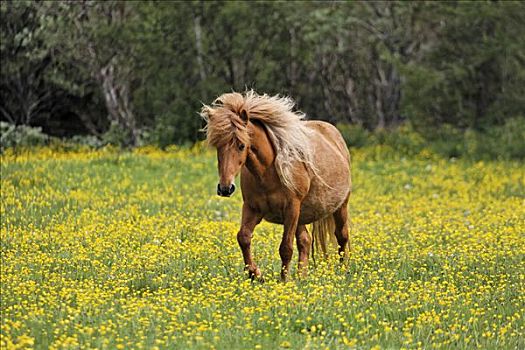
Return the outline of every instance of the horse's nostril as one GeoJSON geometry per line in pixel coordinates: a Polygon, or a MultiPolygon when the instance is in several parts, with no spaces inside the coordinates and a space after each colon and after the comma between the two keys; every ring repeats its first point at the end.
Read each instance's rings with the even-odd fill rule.
{"type": "Polygon", "coordinates": [[[217,193],[218,195],[227,197],[231,195],[235,190],[235,185],[232,184],[231,186],[227,187],[222,187],[219,183],[217,186],[217,193]]]}

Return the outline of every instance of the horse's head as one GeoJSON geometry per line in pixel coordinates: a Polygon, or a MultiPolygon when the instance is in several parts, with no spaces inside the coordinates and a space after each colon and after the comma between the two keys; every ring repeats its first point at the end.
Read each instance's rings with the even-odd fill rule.
{"type": "Polygon", "coordinates": [[[219,98],[214,102],[212,106],[204,106],[201,112],[201,116],[206,120],[207,124],[205,128],[207,135],[207,139],[209,144],[217,149],[219,180],[217,187],[217,195],[228,197],[235,191],[234,179],[239,174],[242,167],[245,164],[250,146],[250,139],[248,129],[248,113],[242,106],[242,95],[235,93],[225,95],[229,98],[227,103],[219,98]],[[240,101],[236,100],[239,95],[240,101]]]}
{"type": "Polygon", "coordinates": [[[234,139],[233,142],[228,143],[218,147],[217,148],[218,168],[219,176],[219,182],[217,186],[217,195],[228,197],[235,191],[234,179],[239,173],[247,158],[248,151],[247,150],[249,146],[237,139],[234,139]]]}

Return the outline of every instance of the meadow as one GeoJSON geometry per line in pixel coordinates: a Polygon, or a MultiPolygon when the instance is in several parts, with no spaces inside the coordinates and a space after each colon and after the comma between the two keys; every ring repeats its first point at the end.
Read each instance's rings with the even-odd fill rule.
{"type": "Polygon", "coordinates": [[[126,153],[110,148],[95,150],[62,150],[48,147],[19,152],[8,150],[1,156],[1,317],[0,345],[2,349],[290,349],[433,349],[524,349],[525,341],[525,166],[522,162],[502,161],[478,162],[440,158],[427,151],[407,158],[379,146],[353,151],[353,192],[348,209],[351,217],[350,259],[342,266],[334,255],[327,260],[317,258],[305,279],[295,275],[296,250],[291,282],[279,282],[281,227],[267,223],[259,225],[254,234],[253,253],[265,277],[265,283],[251,282],[243,271],[242,257],[235,238],[240,221],[241,195],[225,198],[216,196],[217,171],[215,154],[201,145],[193,148],[140,148],[126,153]]]}

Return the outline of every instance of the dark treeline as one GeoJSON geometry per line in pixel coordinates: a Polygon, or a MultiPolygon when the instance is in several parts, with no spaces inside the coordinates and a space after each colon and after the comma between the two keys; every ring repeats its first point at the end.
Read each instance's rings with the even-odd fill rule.
{"type": "Polygon", "coordinates": [[[128,144],[137,144],[141,138],[160,145],[193,141],[201,137],[198,131],[202,123],[197,114],[202,102],[208,103],[217,95],[227,91],[252,88],[259,92],[286,94],[296,99],[299,108],[311,118],[358,125],[367,130],[389,129],[407,121],[424,136],[443,125],[460,130],[485,130],[524,117],[525,107],[525,2],[244,2],[165,2],[81,1],[45,2],[1,1],[1,119],[12,124],[42,126],[45,132],[56,136],[120,134],[128,144]]]}

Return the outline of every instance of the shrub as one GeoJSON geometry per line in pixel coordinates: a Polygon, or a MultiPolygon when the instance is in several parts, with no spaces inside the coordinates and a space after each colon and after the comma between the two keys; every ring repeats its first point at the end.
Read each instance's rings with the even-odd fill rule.
{"type": "Polygon", "coordinates": [[[447,124],[435,129],[432,133],[428,132],[422,134],[414,130],[409,123],[402,125],[398,128],[371,132],[357,125],[341,124],[337,125],[347,145],[352,148],[359,148],[377,145],[386,146],[380,149],[388,149],[399,155],[411,156],[420,154],[425,150],[447,158],[460,157],[476,160],[501,159],[525,159],[525,118],[520,117],[508,119],[502,126],[492,126],[482,131],[472,129],[462,130],[447,124]]]}
{"type": "Polygon", "coordinates": [[[50,137],[42,132],[42,128],[38,127],[33,127],[22,125],[15,125],[1,121],[0,124],[1,137],[0,135],[0,146],[2,150],[11,147],[23,147],[21,148],[48,144],[50,137]]]}
{"type": "Polygon", "coordinates": [[[356,147],[360,148],[365,146],[375,144],[374,136],[370,132],[360,125],[352,124],[338,123],[336,126],[342,135],[344,140],[349,147],[356,147]]]}
{"type": "Polygon", "coordinates": [[[380,130],[375,133],[375,137],[379,144],[389,146],[395,151],[403,155],[415,155],[420,153],[426,146],[426,142],[424,138],[412,128],[408,123],[396,128],[387,130],[380,130]]]}
{"type": "Polygon", "coordinates": [[[103,141],[98,137],[93,135],[76,135],[67,141],[70,143],[77,145],[83,146],[87,146],[90,148],[99,148],[104,146],[105,145],[103,141]]]}
{"type": "Polygon", "coordinates": [[[495,159],[499,158],[506,159],[525,159],[525,118],[513,118],[507,120],[505,124],[501,126],[493,126],[487,129],[483,132],[470,132],[466,133],[466,152],[469,157],[476,159],[495,159]]]}
{"type": "Polygon", "coordinates": [[[465,153],[465,132],[448,124],[444,124],[441,128],[436,128],[433,134],[425,133],[431,149],[438,154],[450,158],[454,157],[455,158],[463,156],[465,153]]]}

